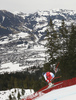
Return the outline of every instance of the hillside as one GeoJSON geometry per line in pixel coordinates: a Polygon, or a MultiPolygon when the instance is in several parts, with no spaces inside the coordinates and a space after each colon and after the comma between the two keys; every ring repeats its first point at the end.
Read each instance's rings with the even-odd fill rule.
{"type": "MultiPolygon", "coordinates": [[[[38,89],[42,88],[43,84],[45,87],[46,82],[44,83],[42,82],[44,82],[42,78],[42,71],[43,65],[47,56],[45,52],[46,52],[46,48],[45,46],[47,41],[46,40],[46,31],[48,27],[49,29],[49,23],[50,19],[52,19],[56,32],[59,30],[63,19],[64,21],[67,26],[66,28],[69,30],[70,28],[67,27],[70,27],[71,23],[74,23],[76,26],[76,12],[72,10],[65,10],[59,9],[61,10],[40,11],[30,14],[26,14],[22,12],[16,13],[12,13],[5,10],[0,10],[0,91],[1,98],[0,99],[4,99],[5,100],[5,98],[8,99],[8,96],[17,98],[17,95],[19,98],[21,94],[22,96],[22,89],[24,89],[25,93],[22,98],[24,98],[26,97],[28,93],[27,93],[26,89],[32,89],[30,88],[34,89],[31,93],[31,90],[29,92],[29,94],[35,92],[33,91],[38,91],[38,89]]],[[[74,55],[75,56],[69,60],[69,64],[68,61],[68,59],[67,59],[67,63],[65,58],[69,58],[67,57],[69,56],[62,57],[62,65],[64,65],[61,70],[63,73],[64,74],[64,70],[66,73],[66,74],[61,76],[64,77],[63,81],[64,80],[68,71],[68,73],[71,73],[68,78],[71,77],[75,77],[75,71],[71,70],[71,69],[75,69],[75,58],[72,62],[70,62],[76,56],[74,55]],[[68,66],[70,65],[72,66],[70,67],[68,66]],[[69,68],[71,68],[70,71],[69,68]],[[67,69],[66,72],[65,69],[66,69],[67,69]],[[74,64],[72,65],[70,64],[74,64]],[[66,66],[67,65],[67,68],[66,66]],[[64,66],[64,69],[63,68],[64,66]]],[[[66,40],[67,39],[69,39],[69,35],[68,36],[68,38],[62,38],[59,42],[60,43],[62,48],[60,49],[63,54],[62,49],[65,46],[65,53],[66,51],[66,44],[65,44],[66,40]],[[62,45],[63,41],[65,45],[64,46],[62,45]]],[[[71,39],[75,40],[75,33],[74,36],[72,35],[70,41],[71,45],[72,46],[74,47],[74,51],[75,49],[75,47],[71,44],[74,44],[75,46],[75,41],[71,42],[72,41],[71,39]],[[72,36],[74,37],[73,39],[72,36]]],[[[51,57],[57,57],[57,56],[54,52],[54,55],[51,57]]],[[[69,31],[68,30],[68,34],[69,34],[72,33],[69,31]]],[[[71,53],[71,50],[69,45],[69,49],[71,53]]],[[[57,47],[57,43],[55,41],[56,45],[57,47]]],[[[75,29],[73,32],[76,32],[75,29]]],[[[54,39],[51,39],[54,41],[55,37],[54,39]]],[[[61,72],[60,75],[62,74],[61,72]]],[[[73,26],[72,28],[74,28],[73,26]]],[[[75,50],[74,52],[75,54],[75,50]]],[[[73,83],[72,85],[74,85],[73,83]]],[[[58,98],[60,98],[59,96],[58,98]]]]}
{"type": "Polygon", "coordinates": [[[75,23],[76,25],[76,12],[72,10],[64,10],[60,9],[60,10],[40,11],[31,14],[27,14],[22,12],[16,13],[12,13],[5,10],[0,10],[0,67],[0,73],[10,72],[19,71],[23,71],[30,67],[34,66],[38,66],[42,67],[43,63],[44,65],[45,57],[46,57],[45,53],[46,47],[45,49],[46,39],[45,41],[46,30],[48,26],[50,19],[50,17],[55,25],[55,29],[57,29],[59,28],[61,24],[61,20],[64,20],[67,25],[70,25],[70,23],[75,23]],[[15,70],[14,68],[15,66],[15,70]]]}

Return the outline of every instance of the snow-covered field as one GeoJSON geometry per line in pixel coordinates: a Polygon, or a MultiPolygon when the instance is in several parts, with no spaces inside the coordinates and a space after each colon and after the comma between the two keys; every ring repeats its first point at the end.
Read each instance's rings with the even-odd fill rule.
{"type": "Polygon", "coordinates": [[[11,100],[9,98],[10,94],[11,96],[13,99],[13,100],[18,100],[18,93],[20,93],[21,97],[20,95],[20,99],[25,98],[25,97],[34,93],[34,90],[32,89],[24,89],[24,95],[22,95],[22,89],[16,88],[17,89],[13,89],[4,91],[0,91],[0,100],[11,100]],[[15,98],[16,99],[14,99],[14,98],[15,98]]]}
{"type": "Polygon", "coordinates": [[[21,32],[13,35],[11,33],[9,36],[5,36],[0,38],[0,44],[2,44],[1,50],[0,53],[1,57],[0,55],[1,62],[0,67],[0,74],[7,72],[9,73],[19,71],[25,71],[23,70],[32,66],[36,65],[37,62],[39,62],[39,64],[43,64],[41,63],[44,62],[45,58],[45,53],[46,47],[45,49],[44,44],[47,42],[45,41],[39,44],[37,43],[38,39],[35,35],[36,41],[29,40],[30,38],[29,39],[29,34],[27,33],[21,32]],[[19,37],[20,38],[24,39],[24,42],[23,43],[19,44],[14,44],[16,43],[19,41],[19,37]],[[13,45],[11,44],[9,48],[8,44],[12,43],[15,45],[13,45]],[[26,40],[27,42],[26,44],[25,42],[26,40]],[[8,46],[5,46],[3,45],[7,45],[8,46]],[[11,37],[12,39],[9,38],[11,37]]]}
{"type": "Polygon", "coordinates": [[[59,89],[55,90],[51,90],[53,91],[47,93],[40,97],[39,97],[36,99],[34,100],[76,100],[76,85],[72,85],[74,86],[71,86],[59,89]]]}

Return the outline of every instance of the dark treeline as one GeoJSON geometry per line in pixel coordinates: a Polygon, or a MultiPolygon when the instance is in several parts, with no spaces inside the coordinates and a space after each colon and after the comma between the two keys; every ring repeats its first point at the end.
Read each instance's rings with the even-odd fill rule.
{"type": "Polygon", "coordinates": [[[38,70],[32,73],[28,72],[29,71],[19,72],[13,73],[7,74],[9,73],[1,74],[0,77],[0,90],[5,90],[15,88],[29,89],[34,89],[36,91],[42,87],[41,84],[41,79],[39,79],[41,76],[42,71],[41,73],[42,69],[40,67],[38,70]]]}

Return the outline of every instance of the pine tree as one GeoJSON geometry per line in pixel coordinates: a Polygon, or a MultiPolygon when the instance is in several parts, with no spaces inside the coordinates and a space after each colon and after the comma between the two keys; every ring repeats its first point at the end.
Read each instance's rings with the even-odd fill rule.
{"type": "Polygon", "coordinates": [[[50,20],[50,25],[48,30],[47,31],[47,44],[46,45],[47,49],[47,53],[49,53],[49,59],[48,59],[50,63],[51,58],[50,60],[51,57],[53,60],[53,50],[54,50],[53,46],[55,46],[54,41],[55,32],[54,27],[51,21],[50,20]]]}
{"type": "Polygon", "coordinates": [[[65,20],[63,20],[61,25],[59,29],[60,30],[55,30],[54,27],[54,23],[53,25],[52,20],[50,20],[50,24],[48,29],[47,32],[47,42],[46,46],[47,48],[48,58],[47,63],[44,64],[44,69],[42,70],[47,71],[51,68],[49,68],[50,66],[51,65],[54,69],[54,66],[58,63],[56,62],[60,62],[59,68],[60,72],[59,70],[58,75],[61,75],[62,77],[62,79],[68,79],[72,77],[76,76],[75,74],[76,72],[75,61],[76,63],[76,26],[72,25],[71,24],[68,28],[66,25],[64,21],[65,20]]]}
{"type": "Polygon", "coordinates": [[[60,40],[60,44],[61,42],[60,47],[60,48],[62,51],[61,56],[65,54],[67,50],[67,47],[69,39],[69,33],[68,28],[65,23],[63,19],[62,22],[62,23],[59,29],[59,33],[60,37],[59,36],[60,40]]]}
{"type": "MultiPolygon", "coordinates": [[[[52,24],[52,20],[50,20],[50,22],[47,32],[46,36],[47,36],[46,40],[47,39],[46,47],[47,49],[46,53],[48,54],[47,57],[48,59],[47,62],[43,65],[51,68],[46,68],[48,69],[48,70],[52,68],[54,69],[56,65],[60,60],[61,50],[60,52],[61,46],[61,42],[60,44],[61,39],[60,38],[60,34],[58,30],[55,30],[55,27],[53,23],[52,24]],[[51,64],[51,67],[50,66],[51,64]]],[[[45,69],[45,68],[44,67],[44,69],[45,69]]]]}
{"type": "Polygon", "coordinates": [[[76,26],[72,25],[71,24],[71,29],[69,37],[69,41],[67,47],[67,53],[66,51],[65,55],[62,56],[60,66],[59,65],[60,71],[61,76],[62,74],[62,79],[68,79],[72,78],[76,76],[76,63],[75,65],[76,61],[76,26]]]}
{"type": "Polygon", "coordinates": [[[70,65],[69,63],[70,67],[70,73],[72,77],[76,76],[76,25],[75,27],[72,23],[71,28],[71,32],[69,44],[68,49],[68,54],[70,61],[69,60],[70,65]]]}
{"type": "Polygon", "coordinates": [[[76,53],[76,25],[75,27],[72,23],[71,28],[71,34],[69,44],[68,49],[69,55],[70,55],[74,56],[76,53]]]}

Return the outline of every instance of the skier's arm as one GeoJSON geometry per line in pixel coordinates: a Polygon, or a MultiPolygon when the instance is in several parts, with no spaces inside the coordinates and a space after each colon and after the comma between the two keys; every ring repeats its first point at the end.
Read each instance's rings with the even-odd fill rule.
{"type": "Polygon", "coordinates": [[[44,79],[45,77],[46,82],[49,82],[49,80],[47,80],[46,74],[44,74],[44,79]]]}

